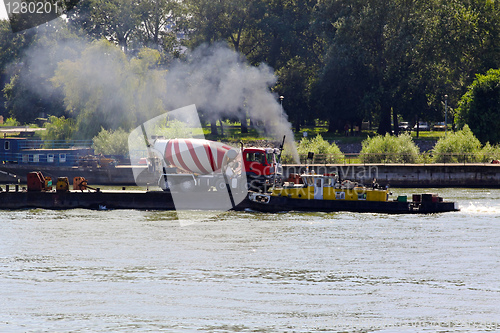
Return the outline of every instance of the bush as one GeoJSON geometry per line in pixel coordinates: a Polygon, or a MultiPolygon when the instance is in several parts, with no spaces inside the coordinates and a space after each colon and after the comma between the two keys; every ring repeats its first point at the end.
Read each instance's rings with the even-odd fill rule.
{"type": "Polygon", "coordinates": [[[127,156],[129,151],[128,148],[128,139],[129,133],[120,128],[116,131],[108,130],[102,128],[98,135],[93,138],[93,147],[96,154],[111,155],[118,155],[127,156]]]}
{"type": "Polygon", "coordinates": [[[297,150],[300,157],[307,158],[307,153],[312,152],[315,154],[316,160],[319,158],[324,157],[323,163],[341,163],[344,159],[344,155],[339,148],[335,143],[330,144],[329,142],[323,139],[321,135],[318,134],[317,136],[311,139],[306,138],[302,138],[298,145],[297,150]]]}
{"type": "Polygon", "coordinates": [[[6,119],[2,125],[3,126],[20,126],[20,124],[15,118],[11,117],[10,117],[6,119]]]}
{"type": "MultiPolygon", "coordinates": [[[[483,152],[487,152],[482,149],[480,141],[473,134],[468,125],[464,125],[463,129],[454,133],[450,133],[445,137],[438,140],[433,150],[433,162],[438,163],[479,162],[484,162],[483,152]]],[[[491,147],[489,144],[487,149],[491,151],[491,147]]]]}
{"type": "Polygon", "coordinates": [[[489,143],[486,143],[481,152],[481,161],[486,163],[490,163],[494,160],[500,160],[500,145],[491,146],[489,143]]]}
{"type": "Polygon", "coordinates": [[[48,122],[43,125],[47,129],[41,132],[41,138],[44,140],[64,141],[68,142],[72,139],[75,129],[75,123],[73,119],[68,119],[63,116],[59,117],[54,116],[50,116],[48,122]]]}
{"type": "Polygon", "coordinates": [[[417,163],[419,160],[419,148],[417,147],[408,133],[401,134],[400,136],[392,136],[387,133],[385,136],[376,136],[365,139],[362,143],[362,149],[360,153],[360,157],[364,163],[417,163]]]}

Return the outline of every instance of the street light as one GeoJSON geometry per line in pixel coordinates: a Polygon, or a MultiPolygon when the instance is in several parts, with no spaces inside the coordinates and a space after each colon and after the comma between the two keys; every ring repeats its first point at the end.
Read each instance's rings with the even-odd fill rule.
{"type": "Polygon", "coordinates": [[[281,95],[279,98],[280,100],[281,109],[280,122],[282,125],[283,121],[283,107],[282,103],[284,98],[285,97],[281,95]]]}
{"type": "Polygon", "coordinates": [[[448,95],[444,95],[445,99],[445,137],[447,133],[447,101],[448,95]]]}

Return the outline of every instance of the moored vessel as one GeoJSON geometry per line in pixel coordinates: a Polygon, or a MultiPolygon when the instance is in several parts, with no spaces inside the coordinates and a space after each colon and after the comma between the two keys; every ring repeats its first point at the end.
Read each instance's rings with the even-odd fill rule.
{"type": "Polygon", "coordinates": [[[253,192],[249,194],[250,205],[252,209],[265,212],[300,211],[318,211],[331,212],[342,211],[402,214],[431,213],[458,211],[458,205],[454,202],[448,202],[434,193],[414,194],[409,201],[407,196],[399,196],[395,199],[390,199],[391,194],[390,189],[381,187],[374,181],[372,186],[368,187],[358,183],[347,180],[340,181],[337,174],[323,174],[305,173],[300,175],[292,174],[282,186],[277,186],[267,193],[261,193],[253,192]]]}

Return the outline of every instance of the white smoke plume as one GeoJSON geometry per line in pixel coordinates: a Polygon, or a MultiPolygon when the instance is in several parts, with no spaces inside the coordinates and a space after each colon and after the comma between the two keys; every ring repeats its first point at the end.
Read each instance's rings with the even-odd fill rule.
{"type": "Polygon", "coordinates": [[[189,56],[187,61],[177,63],[171,67],[166,75],[167,89],[164,98],[166,107],[172,109],[190,104],[194,104],[209,115],[209,120],[218,119],[224,116],[244,119],[244,112],[255,123],[262,124],[262,131],[280,141],[286,135],[287,148],[293,151],[297,160],[293,133],[286,114],[282,109],[276,94],[272,93],[270,89],[276,81],[272,68],[264,64],[257,67],[249,65],[240,55],[223,44],[217,44],[210,46],[202,46],[198,48],[189,56]]]}
{"type": "MultiPolygon", "coordinates": [[[[290,123],[278,100],[279,96],[270,90],[276,81],[272,68],[264,64],[252,67],[242,56],[221,43],[209,46],[203,45],[186,55],[185,59],[175,61],[166,69],[147,69],[146,73],[137,73],[137,68],[122,65],[134,63],[116,48],[104,50],[87,41],[82,41],[79,46],[76,39],[50,41],[50,37],[44,37],[46,47],[38,45],[27,52],[24,60],[31,64],[31,72],[42,73],[38,76],[50,78],[56,67],[59,75],[71,77],[68,83],[55,86],[72,95],[73,103],[65,99],[67,107],[75,114],[82,113],[86,109],[98,110],[106,122],[120,125],[127,122],[120,120],[120,117],[143,122],[165,112],[193,104],[203,115],[203,119],[210,121],[225,117],[235,119],[244,119],[246,114],[261,133],[280,141],[286,135],[286,150],[292,153],[297,162],[298,158],[290,123]],[[139,89],[132,94],[130,92],[130,82],[142,82],[139,89]],[[80,92],[80,101],[75,102],[75,92],[80,92]],[[97,90],[101,98],[95,98],[97,90]]],[[[40,82],[25,83],[42,97],[50,95],[46,91],[40,92],[40,82]]]]}

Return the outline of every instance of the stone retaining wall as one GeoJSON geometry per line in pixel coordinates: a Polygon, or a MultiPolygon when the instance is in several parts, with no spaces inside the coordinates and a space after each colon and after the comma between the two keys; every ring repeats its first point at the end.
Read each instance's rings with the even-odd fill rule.
{"type": "MultiPolygon", "coordinates": [[[[347,179],[367,185],[372,184],[374,178],[382,186],[390,185],[392,187],[467,187],[490,188],[500,188],[500,165],[476,164],[424,164],[413,164],[409,165],[393,164],[382,165],[376,164],[368,164],[364,165],[313,165],[309,166],[309,170],[320,174],[327,173],[337,173],[341,179],[347,179]]],[[[284,166],[284,176],[286,177],[291,173],[302,173],[306,171],[305,165],[288,165],[284,166]]]]}

